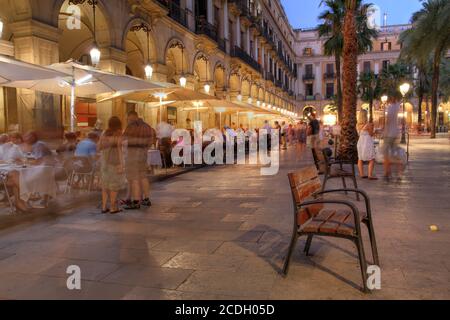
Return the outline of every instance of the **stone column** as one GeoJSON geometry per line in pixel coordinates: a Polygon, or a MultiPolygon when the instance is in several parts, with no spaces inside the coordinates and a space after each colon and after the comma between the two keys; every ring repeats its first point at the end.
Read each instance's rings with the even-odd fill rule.
{"type": "Polygon", "coordinates": [[[195,11],[194,5],[194,1],[192,0],[185,0],[185,6],[189,13],[188,16],[188,25],[190,30],[194,30],[195,26],[195,18],[194,9],[195,11]]]}
{"type": "Polygon", "coordinates": [[[240,17],[238,16],[236,17],[235,26],[235,39],[236,43],[233,45],[240,47],[241,45],[241,26],[240,17]]]}
{"type": "MultiPolygon", "coordinates": [[[[101,48],[102,53],[101,58],[99,65],[100,69],[118,74],[126,74],[126,65],[127,57],[126,52],[115,48],[109,47],[111,48],[101,48]]],[[[124,124],[126,120],[126,105],[123,100],[119,99],[115,99],[115,100],[97,103],[97,117],[103,122],[104,126],[108,123],[110,117],[115,116],[119,117],[124,124]]]]}
{"type": "Polygon", "coordinates": [[[320,63],[318,63],[314,66],[316,66],[315,77],[315,82],[316,86],[314,94],[320,93],[321,97],[323,96],[322,87],[322,68],[320,63]]]}
{"type": "MultiPolygon", "coordinates": [[[[60,36],[60,30],[52,26],[33,20],[14,22],[10,26],[13,34],[14,52],[15,57],[19,60],[41,65],[47,65],[59,62],[59,48],[58,43],[60,36]]],[[[35,130],[42,131],[44,138],[51,137],[60,137],[62,133],[62,123],[61,100],[59,96],[42,93],[38,93],[31,90],[17,89],[17,109],[19,129],[22,131],[35,130]]]]}
{"type": "Polygon", "coordinates": [[[207,0],[207,20],[212,26],[214,23],[214,9],[213,0],[207,0]]]}
{"type": "Polygon", "coordinates": [[[231,46],[234,44],[229,44],[229,40],[231,39],[228,39],[229,31],[229,21],[228,4],[228,0],[225,0],[222,4],[223,7],[222,12],[223,13],[222,18],[223,19],[222,26],[222,32],[223,30],[222,36],[225,41],[226,39],[226,49],[228,53],[229,51],[229,47],[227,46],[231,46]]]}
{"type": "Polygon", "coordinates": [[[247,27],[246,31],[245,35],[246,33],[246,47],[245,49],[248,54],[251,55],[250,50],[250,29],[251,28],[247,27]]]}

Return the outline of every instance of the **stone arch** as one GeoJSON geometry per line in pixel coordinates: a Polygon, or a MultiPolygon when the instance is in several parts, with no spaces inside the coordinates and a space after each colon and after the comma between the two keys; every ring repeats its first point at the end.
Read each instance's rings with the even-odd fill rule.
{"type": "Polygon", "coordinates": [[[241,94],[245,100],[250,97],[251,82],[250,81],[248,78],[244,77],[241,82],[241,94]]]}
{"type": "MultiPolygon", "coordinates": [[[[87,4],[79,5],[82,13],[81,20],[81,27],[78,31],[77,29],[71,30],[67,28],[67,21],[68,15],[66,11],[69,1],[57,0],[60,4],[59,9],[58,24],[59,28],[62,32],[59,44],[60,61],[64,61],[73,58],[78,60],[84,56],[88,57],[90,48],[92,47],[94,39],[93,18],[92,7],[87,4]]],[[[100,48],[105,47],[110,47],[112,44],[112,36],[110,32],[112,29],[110,22],[110,18],[104,8],[101,0],[96,10],[96,34],[97,42],[100,48]]],[[[81,61],[85,63],[88,61],[81,61]]]]}
{"type": "Polygon", "coordinates": [[[12,38],[12,32],[10,28],[11,23],[18,21],[27,20],[32,18],[33,14],[32,4],[31,4],[30,0],[18,0],[14,1],[6,1],[6,3],[2,3],[2,7],[0,11],[0,18],[3,23],[3,32],[2,39],[8,40],[12,38]]]}
{"type": "Polygon", "coordinates": [[[241,83],[239,74],[235,73],[231,73],[229,77],[229,85],[230,91],[234,93],[240,93],[241,83]]]}
{"type": "Polygon", "coordinates": [[[258,94],[258,99],[260,102],[264,102],[265,100],[265,95],[263,87],[259,87],[258,94]]]}
{"type": "Polygon", "coordinates": [[[253,99],[257,100],[258,98],[258,87],[256,83],[254,83],[251,85],[251,89],[250,94],[253,99]]]}
{"type": "Polygon", "coordinates": [[[226,75],[226,70],[222,63],[218,62],[215,66],[214,69],[213,78],[216,92],[225,91],[227,86],[226,75]]]}
{"type": "Polygon", "coordinates": [[[210,63],[211,65],[210,60],[208,56],[203,52],[202,51],[198,51],[194,57],[193,62],[192,68],[194,76],[196,80],[197,84],[208,82],[211,80],[210,63]]]}
{"type": "Polygon", "coordinates": [[[302,113],[303,113],[303,117],[306,118],[312,113],[315,112],[317,112],[316,107],[311,105],[308,105],[304,107],[302,113]]]}
{"type": "Polygon", "coordinates": [[[144,78],[145,74],[144,68],[148,62],[155,63],[157,58],[156,47],[152,31],[150,25],[140,18],[134,18],[128,23],[124,33],[123,47],[124,47],[127,57],[127,66],[131,72],[132,75],[137,77],[144,78]],[[132,30],[133,27],[137,27],[138,30],[132,30]]]}
{"type": "Polygon", "coordinates": [[[165,51],[165,63],[167,67],[167,78],[168,82],[178,83],[178,79],[175,79],[180,75],[189,73],[189,61],[187,58],[187,51],[186,47],[183,42],[179,39],[175,37],[168,41],[165,51]]]}

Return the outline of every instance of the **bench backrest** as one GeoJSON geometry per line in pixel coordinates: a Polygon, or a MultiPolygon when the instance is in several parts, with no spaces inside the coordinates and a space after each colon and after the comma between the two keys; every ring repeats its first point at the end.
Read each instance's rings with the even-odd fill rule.
{"type": "MultiPolygon", "coordinates": [[[[313,166],[308,166],[288,175],[289,180],[294,204],[294,209],[303,202],[313,199],[313,194],[321,190],[322,186],[320,178],[319,178],[317,169],[313,166]]],[[[319,213],[323,209],[323,205],[313,205],[295,211],[297,224],[300,225],[304,223],[319,213]]]]}

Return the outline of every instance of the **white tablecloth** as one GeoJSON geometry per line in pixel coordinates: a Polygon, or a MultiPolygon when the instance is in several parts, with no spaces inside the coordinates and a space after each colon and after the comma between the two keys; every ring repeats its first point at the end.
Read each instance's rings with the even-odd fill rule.
{"type": "Polygon", "coordinates": [[[147,164],[150,166],[157,166],[162,167],[163,165],[160,151],[158,150],[149,150],[148,153],[147,160],[147,164]]]}
{"type": "Polygon", "coordinates": [[[25,167],[14,165],[0,165],[0,171],[4,171],[9,172],[17,171],[19,174],[19,186],[22,200],[28,201],[33,194],[38,194],[42,196],[47,195],[52,197],[56,197],[56,189],[57,191],[55,176],[55,171],[54,167],[48,166],[29,166],[25,167]]]}

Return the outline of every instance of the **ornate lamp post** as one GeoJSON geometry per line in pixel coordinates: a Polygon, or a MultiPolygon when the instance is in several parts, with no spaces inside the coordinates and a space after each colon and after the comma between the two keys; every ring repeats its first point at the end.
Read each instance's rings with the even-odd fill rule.
{"type": "Polygon", "coordinates": [[[78,5],[83,4],[87,1],[87,2],[93,9],[93,25],[94,41],[92,49],[90,50],[90,54],[92,65],[95,67],[97,67],[100,61],[101,55],[101,53],[98,47],[96,36],[96,7],[98,4],[98,0],[70,0],[68,4],[78,5]]]}

